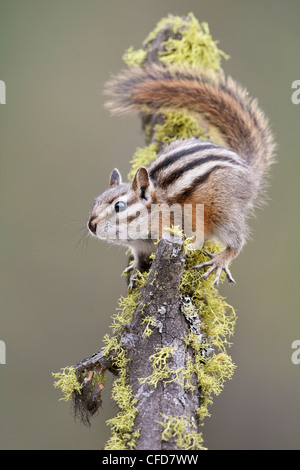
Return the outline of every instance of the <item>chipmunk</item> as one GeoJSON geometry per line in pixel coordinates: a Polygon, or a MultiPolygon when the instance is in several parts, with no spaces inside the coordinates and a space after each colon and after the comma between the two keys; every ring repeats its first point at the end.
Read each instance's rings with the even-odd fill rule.
{"type": "Polygon", "coordinates": [[[124,272],[132,272],[132,280],[144,259],[156,250],[155,239],[148,237],[149,212],[154,204],[204,205],[204,220],[202,226],[205,239],[218,239],[225,247],[224,251],[213,255],[207,252],[210,260],[194,267],[197,271],[209,267],[202,276],[205,280],[215,271],[215,285],[219,284],[220,274],[224,271],[229,282],[235,282],[228,267],[230,262],[237,257],[246,241],[248,231],[246,220],[262,191],[268,170],[274,160],[274,141],[267,119],[255,100],[250,99],[247,92],[231,78],[227,78],[221,73],[216,76],[211,73],[190,68],[165,67],[160,65],[149,65],[143,68],[132,68],[122,72],[108,82],[105,93],[112,97],[106,105],[113,113],[124,114],[133,111],[151,115],[180,110],[195,116],[220,135],[225,146],[195,138],[174,141],[165,148],[148,168],[142,167],[138,169],[132,183],[123,183],[119,170],[114,169],[110,176],[109,188],[95,200],[88,223],[89,231],[97,237],[128,246],[134,255],[134,262],[124,272]],[[138,216],[144,229],[144,238],[116,237],[125,224],[128,229],[138,216]]]}

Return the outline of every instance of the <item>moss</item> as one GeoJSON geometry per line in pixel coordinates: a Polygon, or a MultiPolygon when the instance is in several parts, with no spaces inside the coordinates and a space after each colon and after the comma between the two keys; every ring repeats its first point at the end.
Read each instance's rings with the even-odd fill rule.
{"type": "Polygon", "coordinates": [[[57,380],[53,383],[55,388],[60,388],[64,396],[60,400],[68,401],[72,399],[72,396],[74,392],[80,393],[83,387],[83,385],[79,383],[76,373],[75,368],[71,366],[72,367],[65,367],[61,369],[61,372],[56,373],[52,373],[52,376],[57,380]]]}
{"type": "Polygon", "coordinates": [[[173,438],[175,440],[176,448],[182,450],[207,450],[202,446],[203,440],[202,433],[197,433],[197,427],[195,423],[190,419],[188,419],[183,416],[181,418],[168,415],[162,415],[164,421],[159,422],[163,429],[161,437],[163,441],[169,441],[173,438]]]}

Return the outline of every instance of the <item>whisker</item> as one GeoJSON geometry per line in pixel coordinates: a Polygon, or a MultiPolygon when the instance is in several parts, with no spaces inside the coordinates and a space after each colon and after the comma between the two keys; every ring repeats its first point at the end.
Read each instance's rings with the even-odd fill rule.
{"type": "Polygon", "coordinates": [[[84,227],[77,231],[77,234],[83,230],[84,228],[84,233],[81,235],[74,248],[74,252],[77,250],[81,243],[82,245],[82,256],[83,254],[86,258],[87,250],[87,245],[89,237],[89,233],[87,227],[84,227]]]}
{"type": "Polygon", "coordinates": [[[73,237],[77,235],[81,232],[83,231],[87,231],[87,227],[85,226],[83,226],[81,227],[73,233],[72,232],[71,237],[73,237]]]}

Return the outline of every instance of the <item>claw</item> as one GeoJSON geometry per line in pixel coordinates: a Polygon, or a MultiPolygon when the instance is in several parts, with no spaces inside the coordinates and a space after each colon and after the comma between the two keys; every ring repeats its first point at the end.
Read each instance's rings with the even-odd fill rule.
{"type": "Polygon", "coordinates": [[[203,251],[206,255],[210,257],[210,259],[211,259],[215,256],[206,250],[203,250],[203,251]]]}
{"type": "Polygon", "coordinates": [[[220,267],[218,267],[216,273],[214,284],[216,286],[220,285],[219,284],[220,276],[222,272],[222,268],[220,267]]]}
{"type": "Polygon", "coordinates": [[[210,261],[205,262],[199,265],[193,266],[192,269],[201,270],[204,268],[209,267],[209,269],[202,275],[200,279],[207,279],[214,270],[216,270],[216,273],[214,283],[215,287],[219,285],[220,277],[223,270],[226,275],[228,282],[235,284],[236,283],[228,267],[228,263],[223,260],[221,261],[218,255],[214,255],[204,250],[203,251],[206,255],[210,257],[210,261]]]}
{"type": "Polygon", "coordinates": [[[226,274],[228,282],[235,284],[236,284],[236,282],[232,276],[230,271],[227,266],[226,268],[225,266],[224,270],[226,274]]]}
{"type": "Polygon", "coordinates": [[[133,262],[133,264],[128,266],[122,273],[122,275],[128,275],[131,271],[132,273],[132,274],[128,276],[128,290],[131,291],[132,291],[135,286],[136,279],[137,275],[137,270],[135,265],[133,262]]]}
{"type": "Polygon", "coordinates": [[[134,264],[130,265],[124,270],[122,274],[123,274],[123,275],[128,273],[133,270],[134,270],[134,264]]]}
{"type": "Polygon", "coordinates": [[[214,263],[201,277],[201,279],[207,279],[209,276],[217,267],[214,263]]]}
{"type": "Polygon", "coordinates": [[[128,276],[128,290],[131,291],[136,287],[136,283],[138,278],[140,274],[136,267],[132,266],[130,266],[124,270],[123,273],[123,274],[127,274],[132,271],[132,274],[128,276]]]}
{"type": "Polygon", "coordinates": [[[200,270],[204,268],[204,267],[211,266],[212,264],[212,262],[210,261],[206,261],[208,262],[205,262],[199,265],[193,266],[192,269],[200,270]]]}
{"type": "Polygon", "coordinates": [[[128,288],[129,291],[132,291],[134,289],[136,282],[136,280],[132,275],[129,281],[128,288]]]}

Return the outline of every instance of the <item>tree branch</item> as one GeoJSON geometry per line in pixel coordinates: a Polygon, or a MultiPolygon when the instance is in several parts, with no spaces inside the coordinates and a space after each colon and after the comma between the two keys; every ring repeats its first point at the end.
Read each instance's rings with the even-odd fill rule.
{"type": "Polygon", "coordinates": [[[196,413],[199,406],[199,399],[198,394],[191,391],[191,389],[198,390],[195,375],[190,383],[190,390],[186,390],[184,386],[185,381],[184,374],[188,361],[193,359],[193,354],[191,348],[187,348],[184,339],[189,333],[189,327],[180,310],[180,303],[179,290],[181,277],[185,261],[183,253],[183,238],[164,235],[160,243],[148,277],[147,284],[143,291],[142,298],[137,308],[129,327],[129,334],[135,338],[134,344],[123,343],[128,352],[129,364],[129,379],[133,394],[138,401],[137,407],[138,411],[134,426],[139,429],[140,435],[136,443],[138,449],[174,449],[176,446],[173,439],[165,442],[161,440],[162,428],[160,422],[170,415],[184,418],[189,422],[194,423],[195,429],[197,421],[196,413]],[[149,337],[145,337],[145,330],[143,326],[145,318],[151,318],[151,333],[149,337]]]}

